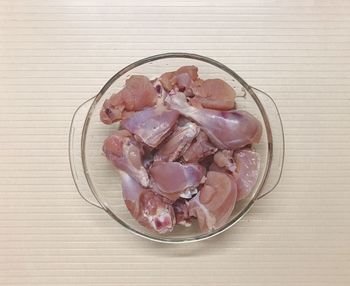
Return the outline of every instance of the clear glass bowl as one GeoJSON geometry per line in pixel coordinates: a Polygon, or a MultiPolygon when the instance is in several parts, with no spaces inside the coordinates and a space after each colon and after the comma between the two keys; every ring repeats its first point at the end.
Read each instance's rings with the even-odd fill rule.
{"type": "Polygon", "coordinates": [[[71,124],[69,140],[69,155],[72,174],[76,187],[83,198],[91,204],[106,211],[110,216],[130,231],[140,236],[156,241],[174,243],[197,241],[219,234],[233,225],[246,214],[256,201],[274,189],[278,183],[282,172],[284,153],[284,137],[281,119],[277,108],[272,98],[265,93],[250,86],[232,70],[226,66],[214,60],[200,55],[184,53],[167,53],[145,58],[129,65],[117,73],[108,81],[97,95],[81,104],[75,112],[71,124]],[[195,224],[190,227],[176,226],[173,232],[166,234],[159,234],[143,227],[131,216],[124,203],[122,195],[120,178],[116,170],[104,156],[102,152],[102,145],[105,138],[117,130],[119,124],[107,125],[101,123],[99,113],[104,100],[121,89],[129,76],[137,74],[146,76],[152,79],[167,71],[171,71],[185,65],[196,65],[199,69],[199,74],[202,79],[215,78],[223,79],[235,89],[237,96],[237,107],[253,114],[263,123],[263,133],[261,142],[254,146],[261,156],[261,169],[257,183],[249,197],[237,203],[231,217],[223,227],[210,232],[201,232],[195,224]]]}

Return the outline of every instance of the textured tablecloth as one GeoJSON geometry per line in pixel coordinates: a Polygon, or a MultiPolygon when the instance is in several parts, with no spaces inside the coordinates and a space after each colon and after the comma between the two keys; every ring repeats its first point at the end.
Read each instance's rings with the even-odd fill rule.
{"type": "Polygon", "coordinates": [[[350,2],[345,0],[327,1],[218,0],[188,1],[111,1],[0,0],[0,285],[202,285],[350,285],[350,45],[350,2]],[[199,53],[223,62],[234,70],[250,84],[268,92],[276,101],[284,122],[286,142],[285,170],[279,188],[257,203],[248,215],[234,227],[220,236],[200,243],[183,245],[165,245],[144,240],[129,233],[106,214],[84,202],[75,189],[70,173],[67,148],[69,125],[74,110],[81,102],[95,94],[114,73],[127,64],[143,57],[169,51],[183,51],[199,53]]]}

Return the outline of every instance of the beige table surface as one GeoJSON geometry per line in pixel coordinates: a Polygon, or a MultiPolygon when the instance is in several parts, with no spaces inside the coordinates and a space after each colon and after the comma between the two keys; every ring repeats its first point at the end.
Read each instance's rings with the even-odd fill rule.
{"type": "Polygon", "coordinates": [[[0,0],[0,285],[267,285],[350,285],[350,5],[350,1],[308,1],[246,0],[134,1],[90,0],[84,1],[0,0]],[[76,191],[71,178],[67,153],[68,130],[73,111],[81,102],[95,94],[113,74],[125,65],[139,58],[167,51],[188,51],[210,56],[228,65],[249,82],[271,94],[276,100],[284,121],[287,149],[284,175],[279,187],[265,199],[258,202],[249,214],[233,228],[218,237],[201,243],[186,245],[165,245],[149,242],[130,234],[103,212],[85,203],[76,191]]]}

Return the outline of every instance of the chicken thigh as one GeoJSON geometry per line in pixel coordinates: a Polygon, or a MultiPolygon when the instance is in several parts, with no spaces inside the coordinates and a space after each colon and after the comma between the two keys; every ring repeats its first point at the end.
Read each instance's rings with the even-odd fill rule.
{"type": "Polygon", "coordinates": [[[201,231],[208,231],[219,228],[225,224],[230,216],[234,208],[237,196],[237,185],[228,175],[219,172],[209,171],[207,174],[207,179],[204,185],[196,196],[189,201],[189,214],[197,218],[201,231]]]}
{"type": "Polygon", "coordinates": [[[124,88],[117,93],[113,95],[108,99],[104,103],[100,113],[100,117],[102,122],[106,124],[111,124],[124,118],[130,115],[130,112],[138,111],[146,107],[151,107],[156,103],[157,97],[156,91],[149,79],[147,77],[139,75],[134,75],[126,80],[126,84],[124,88]]]}
{"type": "Polygon", "coordinates": [[[208,108],[220,110],[229,110],[234,108],[235,104],[235,100],[236,94],[233,88],[228,84],[224,81],[220,79],[209,79],[204,81],[198,86],[191,87],[194,95],[194,97],[190,101],[192,105],[197,106],[201,106],[205,108],[208,108]]]}
{"type": "Polygon", "coordinates": [[[178,162],[164,162],[160,161],[154,163],[152,167],[148,170],[151,176],[153,181],[153,189],[162,195],[170,200],[174,201],[181,196],[188,197],[188,191],[195,191],[199,184],[202,183],[205,178],[205,168],[198,164],[182,164],[178,162]]]}
{"type": "Polygon", "coordinates": [[[121,170],[119,175],[121,176],[123,197],[126,205],[132,216],[142,225],[149,229],[157,231],[159,233],[164,233],[172,231],[176,221],[174,210],[171,204],[165,199],[151,190],[143,187],[129,175],[121,170]]]}

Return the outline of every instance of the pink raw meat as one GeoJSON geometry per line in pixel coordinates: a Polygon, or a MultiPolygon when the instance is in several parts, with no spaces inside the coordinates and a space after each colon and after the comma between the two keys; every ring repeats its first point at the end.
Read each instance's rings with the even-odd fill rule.
{"type": "Polygon", "coordinates": [[[241,200],[245,198],[249,195],[256,184],[259,175],[260,165],[260,157],[259,153],[249,149],[241,149],[234,152],[233,157],[231,152],[223,152],[229,150],[225,150],[221,152],[220,158],[216,156],[214,158],[214,162],[210,165],[209,170],[228,174],[237,184],[237,189],[238,193],[237,197],[237,201],[241,200]]]}
{"type": "Polygon", "coordinates": [[[235,171],[237,167],[236,164],[233,159],[233,151],[231,150],[220,150],[215,154],[213,159],[217,166],[222,168],[226,168],[228,171],[233,172],[235,171]]]}
{"type": "Polygon", "coordinates": [[[156,79],[152,81],[152,83],[156,91],[157,95],[157,103],[155,104],[163,104],[164,102],[164,100],[168,94],[169,93],[165,90],[160,81],[157,77],[156,79]]]}
{"type": "Polygon", "coordinates": [[[194,82],[198,79],[198,68],[194,66],[184,66],[173,72],[169,72],[165,73],[160,76],[160,81],[165,90],[169,91],[173,89],[175,89],[186,93],[188,92],[192,94],[191,86],[192,86],[194,82]]]}
{"type": "Polygon", "coordinates": [[[257,152],[247,149],[237,150],[234,154],[234,158],[236,162],[237,166],[237,173],[236,177],[237,179],[238,195],[237,200],[243,199],[249,195],[253,188],[256,184],[259,174],[260,168],[260,156],[257,152]]]}
{"type": "Polygon", "coordinates": [[[225,173],[231,175],[233,174],[231,173],[224,167],[220,167],[214,162],[212,162],[209,167],[209,171],[212,171],[225,173]]]}
{"type": "Polygon", "coordinates": [[[128,118],[121,121],[121,127],[128,130],[135,135],[136,139],[140,141],[153,148],[158,146],[167,136],[171,130],[174,126],[178,117],[179,117],[179,112],[172,110],[167,109],[164,105],[158,105],[157,106],[145,109],[141,111],[136,112],[128,118]]]}
{"type": "Polygon", "coordinates": [[[173,205],[174,210],[176,219],[176,224],[178,224],[183,225],[187,227],[191,226],[192,220],[189,214],[189,208],[188,210],[189,205],[188,201],[182,198],[180,198],[174,202],[173,205]]]}
{"type": "Polygon", "coordinates": [[[225,224],[229,218],[234,208],[237,195],[237,185],[228,175],[219,172],[209,171],[207,174],[207,179],[204,185],[196,196],[189,201],[189,214],[197,218],[201,231],[210,231],[219,228],[225,224]]]}
{"type": "Polygon", "coordinates": [[[104,103],[102,108],[100,114],[101,121],[107,124],[111,124],[128,116],[130,111],[138,111],[146,107],[151,107],[156,103],[157,97],[156,91],[148,78],[144,76],[138,75],[134,75],[126,80],[126,84],[124,88],[117,93],[113,95],[108,99],[104,103]]]}
{"type": "Polygon", "coordinates": [[[201,106],[206,108],[210,108],[220,110],[229,110],[234,108],[235,104],[235,100],[236,94],[233,88],[228,84],[224,81],[220,79],[209,79],[204,81],[198,86],[192,87],[192,91],[195,96],[194,98],[190,100],[191,104],[195,106],[201,106]]]}
{"type": "Polygon", "coordinates": [[[262,131],[262,127],[260,122],[254,116],[247,112],[242,110],[224,111],[220,111],[209,109],[204,109],[196,108],[188,104],[183,93],[179,93],[167,97],[166,101],[169,105],[171,109],[176,110],[184,116],[190,118],[200,125],[202,129],[208,136],[213,144],[220,149],[229,149],[234,150],[253,143],[258,143],[260,139],[262,131]]]}
{"type": "Polygon", "coordinates": [[[210,143],[206,134],[205,133],[201,131],[198,135],[195,140],[187,150],[184,154],[183,157],[186,162],[197,162],[210,155],[215,153],[218,149],[210,143]]]}
{"type": "Polygon", "coordinates": [[[149,178],[147,172],[142,164],[142,159],[143,151],[137,142],[131,138],[131,134],[125,130],[121,130],[116,133],[110,136],[104,141],[103,150],[108,160],[112,162],[115,167],[126,172],[136,180],[142,185],[146,187],[149,185],[149,178]]]}
{"type": "Polygon", "coordinates": [[[126,173],[121,171],[120,174],[122,182],[122,191],[125,203],[132,216],[142,225],[149,229],[157,231],[159,233],[164,233],[172,231],[176,222],[174,210],[171,204],[168,203],[164,198],[150,190],[143,187],[130,176],[126,173]]]}
{"type": "Polygon", "coordinates": [[[165,143],[161,145],[159,150],[155,156],[155,161],[173,161],[182,156],[183,153],[187,150],[191,143],[194,138],[196,137],[200,130],[198,126],[191,122],[189,122],[182,126],[177,126],[174,131],[167,139],[165,143]]]}
{"type": "Polygon", "coordinates": [[[205,177],[205,169],[201,165],[197,164],[182,164],[178,162],[165,162],[159,161],[154,163],[152,167],[148,170],[153,180],[153,189],[158,192],[165,197],[172,201],[174,201],[181,196],[190,197],[192,193],[190,191],[195,192],[195,190],[200,183],[202,183],[205,177]]]}

